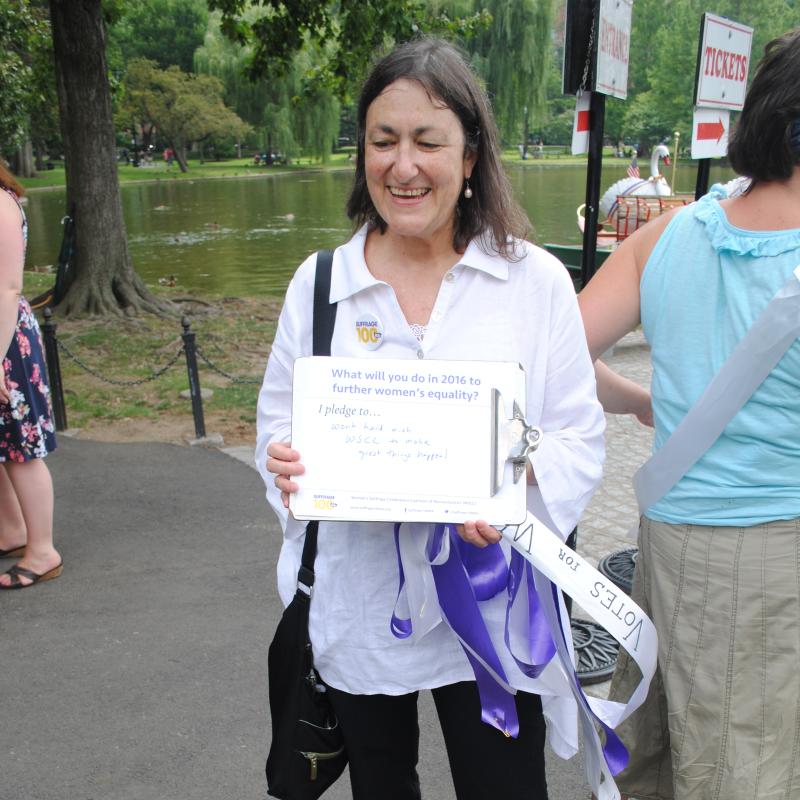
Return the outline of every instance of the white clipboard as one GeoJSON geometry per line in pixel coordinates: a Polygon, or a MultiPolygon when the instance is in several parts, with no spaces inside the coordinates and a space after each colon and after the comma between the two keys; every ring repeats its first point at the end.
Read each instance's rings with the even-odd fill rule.
{"type": "Polygon", "coordinates": [[[290,510],[296,519],[410,522],[460,522],[482,518],[494,524],[519,524],[526,516],[525,461],[541,439],[541,430],[528,426],[520,410],[525,408],[525,375],[519,363],[504,362],[306,357],[295,360],[293,384],[292,447],[298,451],[306,473],[295,478],[301,489],[290,496],[290,510]]]}

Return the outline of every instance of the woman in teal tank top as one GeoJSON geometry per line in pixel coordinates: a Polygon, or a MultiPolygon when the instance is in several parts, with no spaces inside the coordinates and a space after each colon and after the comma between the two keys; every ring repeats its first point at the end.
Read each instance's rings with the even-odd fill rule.
{"type": "MultiPolygon", "coordinates": [[[[689,800],[800,798],[800,343],[796,340],[708,450],[662,498],[643,511],[633,595],[653,618],[659,633],[659,670],[646,701],[620,732],[631,751],[631,763],[619,778],[620,789],[634,797],[689,800]]],[[[745,191],[732,198],[719,186],[697,202],[653,221],[622,243],[579,296],[590,349],[595,359],[640,322],[651,348],[654,451],[663,445],[777,291],[790,280],[800,258],[800,28],[768,44],[729,147],[731,166],[750,180],[745,191]]],[[[648,413],[649,398],[641,392],[632,395],[621,381],[618,388],[601,386],[614,404],[630,407],[643,419],[648,413]]],[[[625,698],[637,677],[623,655],[615,673],[611,696],[625,698]]]]}

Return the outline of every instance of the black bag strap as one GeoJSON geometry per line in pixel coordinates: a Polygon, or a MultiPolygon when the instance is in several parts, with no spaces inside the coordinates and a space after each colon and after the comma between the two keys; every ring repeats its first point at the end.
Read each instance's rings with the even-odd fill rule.
{"type": "Polygon", "coordinates": [[[322,250],[317,253],[316,271],[314,293],[312,348],[313,356],[331,356],[331,341],[335,322],[337,307],[337,303],[330,303],[330,292],[333,252],[332,250],[322,250]]]}
{"type": "MultiPolygon", "coordinates": [[[[331,341],[336,318],[337,304],[329,302],[333,254],[333,250],[319,250],[317,255],[314,291],[312,346],[313,356],[331,356],[331,341]]],[[[298,582],[311,589],[315,578],[313,569],[317,546],[318,521],[314,520],[307,525],[300,569],[298,573],[298,582]]]]}

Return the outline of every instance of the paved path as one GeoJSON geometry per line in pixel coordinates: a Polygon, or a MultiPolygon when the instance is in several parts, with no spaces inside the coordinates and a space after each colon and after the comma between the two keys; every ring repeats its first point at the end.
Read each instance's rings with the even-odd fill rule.
{"type": "MultiPolygon", "coordinates": [[[[265,676],[267,644],[280,613],[274,578],[279,536],[256,472],[222,451],[157,444],[107,444],[63,438],[49,461],[56,485],[57,541],[66,563],[60,579],[21,592],[0,592],[0,674],[3,678],[0,724],[0,797],[45,800],[265,800],[262,770],[268,735],[265,676]]],[[[631,545],[624,535],[636,515],[627,479],[648,452],[649,433],[633,420],[610,420],[607,477],[580,529],[579,549],[594,561],[608,551],[631,545]]],[[[443,745],[428,696],[421,698],[421,778],[426,798],[453,800],[443,745]]],[[[588,798],[580,756],[567,763],[551,756],[548,767],[551,800],[588,798]]],[[[636,336],[619,348],[609,363],[646,382],[646,354],[636,336]]],[[[350,791],[345,778],[325,796],[331,800],[346,800],[350,791]]]]}

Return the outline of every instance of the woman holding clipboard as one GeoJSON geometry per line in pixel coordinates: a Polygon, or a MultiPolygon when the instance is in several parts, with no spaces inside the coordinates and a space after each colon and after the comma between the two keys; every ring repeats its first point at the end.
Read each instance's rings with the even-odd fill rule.
{"type": "MultiPolygon", "coordinates": [[[[604,421],[574,291],[566,270],[555,258],[525,241],[530,225],[514,199],[499,159],[498,136],[486,96],[456,48],[438,39],[421,39],[401,46],[377,63],[363,86],[358,108],[358,147],[355,177],[347,208],[356,233],[334,253],[329,300],[338,307],[330,354],[346,357],[515,361],[523,366],[526,378],[526,420],[544,431],[543,442],[528,461],[527,506],[564,538],[572,530],[602,475],[604,421]],[[358,331],[368,321],[381,335],[363,338],[358,331]]],[[[502,591],[480,602],[481,613],[516,695],[519,730],[516,737],[481,721],[482,709],[472,667],[453,631],[442,621],[422,636],[398,638],[389,627],[398,591],[399,569],[392,523],[320,522],[310,625],[315,664],[328,690],[344,736],[355,799],[410,800],[421,797],[416,768],[418,757],[417,692],[432,689],[445,740],[458,798],[542,799],[547,797],[543,751],[547,718],[553,748],[567,756],[576,748],[572,700],[549,666],[538,679],[526,676],[516,665],[502,642],[506,602],[502,591]]],[[[302,454],[291,448],[292,369],[296,358],[311,355],[314,255],[302,263],[288,289],[259,399],[256,461],[285,534],[277,572],[281,597],[287,604],[295,588],[305,525],[288,514],[288,495],[299,488],[294,478],[304,472],[302,454]]],[[[458,533],[471,546],[506,552],[489,520],[463,520],[458,533]]],[[[432,524],[402,525],[399,536],[428,537],[432,524]]]]}

